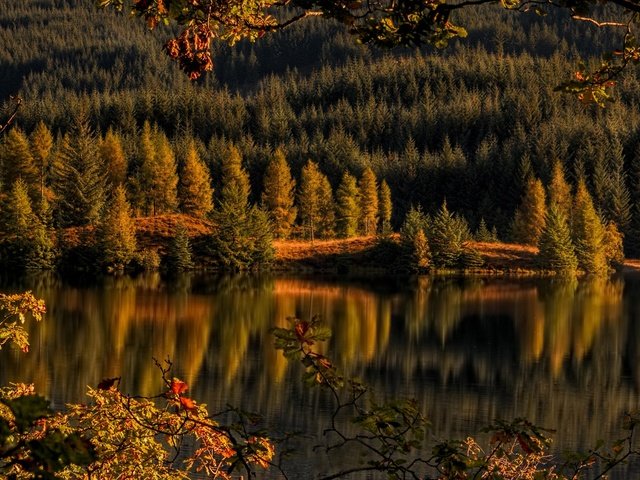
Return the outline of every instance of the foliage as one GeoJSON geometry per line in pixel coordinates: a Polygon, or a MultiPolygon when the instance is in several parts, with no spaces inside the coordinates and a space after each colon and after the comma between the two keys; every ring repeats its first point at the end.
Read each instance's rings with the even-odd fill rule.
{"type": "Polygon", "coordinates": [[[549,205],[555,205],[559,213],[563,215],[567,219],[571,218],[572,197],[571,192],[571,188],[565,178],[564,172],[560,161],[556,160],[553,164],[550,181],[548,187],[548,194],[547,196],[549,205]]]}
{"type": "Polygon", "coordinates": [[[494,243],[499,241],[495,227],[495,225],[491,231],[488,228],[484,218],[481,218],[480,223],[477,230],[475,234],[475,239],[479,242],[483,242],[494,243]]]}
{"type": "Polygon", "coordinates": [[[389,235],[392,231],[391,221],[393,208],[391,191],[389,186],[385,179],[380,182],[378,195],[379,199],[379,225],[378,230],[381,235],[389,235]]]}
{"type": "Polygon", "coordinates": [[[608,260],[606,257],[605,232],[605,228],[595,209],[591,197],[583,180],[581,179],[578,184],[575,196],[573,209],[574,215],[572,227],[572,236],[579,268],[588,273],[602,274],[608,271],[608,260]]]}
{"type": "Polygon", "coordinates": [[[640,50],[636,43],[634,29],[640,8],[636,3],[623,0],[607,0],[614,8],[607,10],[615,19],[602,21],[596,6],[588,0],[580,0],[568,3],[531,5],[517,0],[511,1],[481,0],[469,3],[433,2],[395,2],[387,0],[345,2],[341,0],[318,2],[299,0],[284,3],[275,1],[235,0],[231,2],[174,0],[168,3],[163,0],[140,1],[112,0],[96,0],[100,7],[112,6],[121,11],[126,4],[133,14],[144,18],[148,27],[153,30],[159,23],[180,25],[180,34],[165,43],[164,50],[193,80],[212,68],[211,41],[219,40],[234,44],[244,38],[254,41],[269,32],[281,29],[310,16],[328,18],[344,25],[362,43],[385,47],[431,45],[443,49],[452,38],[465,38],[468,30],[454,23],[452,12],[463,9],[476,9],[484,5],[498,5],[510,11],[534,12],[542,17],[550,10],[566,11],[572,19],[589,23],[600,28],[622,31],[624,35],[619,48],[604,56],[600,66],[590,70],[582,64],[574,78],[560,85],[559,90],[576,93],[582,102],[602,105],[609,97],[608,90],[616,83],[616,79],[628,65],[640,63],[640,50]],[[278,15],[271,15],[274,8],[278,10],[278,15]]]}
{"type": "Polygon", "coordinates": [[[121,136],[109,128],[107,132],[100,142],[99,147],[99,154],[102,162],[106,169],[108,182],[111,188],[115,188],[119,185],[124,185],[127,178],[128,162],[123,148],[121,136]]]}
{"type": "Polygon", "coordinates": [[[24,323],[28,317],[32,318],[37,321],[40,321],[46,311],[44,301],[35,298],[30,292],[19,294],[0,294],[0,348],[9,341],[25,352],[29,350],[28,334],[24,327],[24,323]]]}
{"type": "Polygon", "coordinates": [[[428,236],[434,265],[438,268],[455,268],[459,266],[460,258],[463,251],[464,243],[469,240],[470,234],[466,223],[463,218],[458,217],[450,212],[447,207],[446,201],[444,201],[438,213],[434,217],[429,227],[428,236]]]}
{"type": "Polygon", "coordinates": [[[412,251],[411,267],[418,272],[423,271],[429,267],[431,262],[431,254],[428,240],[423,229],[419,229],[413,239],[412,251]]]}
{"type": "Polygon", "coordinates": [[[361,216],[360,221],[361,230],[364,235],[370,235],[376,231],[379,217],[378,206],[378,187],[377,180],[373,171],[370,167],[363,172],[358,185],[359,189],[360,213],[361,216]]]}

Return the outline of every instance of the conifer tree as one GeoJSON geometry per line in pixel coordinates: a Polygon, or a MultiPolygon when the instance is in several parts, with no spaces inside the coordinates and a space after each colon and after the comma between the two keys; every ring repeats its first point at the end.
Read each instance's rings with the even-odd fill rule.
{"type": "Polygon", "coordinates": [[[378,230],[380,234],[384,236],[389,235],[392,231],[391,226],[392,208],[393,210],[391,191],[385,179],[383,179],[380,183],[378,198],[379,196],[379,213],[380,217],[379,228],[378,230]]]}
{"type": "Polygon", "coordinates": [[[596,211],[591,197],[587,189],[584,179],[580,178],[578,182],[573,206],[574,218],[572,229],[572,237],[575,247],[575,251],[578,262],[578,267],[585,272],[597,274],[605,273],[608,269],[608,263],[606,258],[605,229],[596,211]]]}
{"type": "Polygon", "coordinates": [[[345,171],[343,175],[342,180],[336,192],[336,232],[339,237],[346,238],[352,237],[356,235],[358,230],[358,223],[360,216],[360,212],[359,191],[356,179],[349,172],[345,171]]]}
{"type": "Polygon", "coordinates": [[[489,230],[485,221],[483,217],[482,217],[477,231],[475,235],[475,239],[480,242],[488,242],[488,243],[497,241],[497,239],[493,232],[489,230]]]}
{"type": "Polygon", "coordinates": [[[22,130],[16,127],[11,129],[5,137],[0,147],[0,161],[3,171],[2,180],[7,189],[11,189],[15,183],[17,179],[21,178],[27,187],[32,198],[36,198],[36,194],[39,190],[38,173],[33,155],[32,154],[28,138],[22,130]]]}
{"type": "Polygon", "coordinates": [[[623,265],[624,261],[623,240],[624,238],[622,234],[615,223],[609,220],[605,227],[605,255],[609,265],[616,269],[620,269],[623,265]]]}
{"type": "Polygon", "coordinates": [[[272,234],[272,227],[265,212],[258,208],[249,204],[250,187],[248,174],[242,166],[242,158],[237,147],[231,146],[223,158],[222,169],[222,184],[220,201],[213,213],[213,219],[217,229],[211,240],[212,253],[218,264],[225,269],[238,270],[250,269],[269,263],[273,257],[272,234]]]}
{"type": "Polygon", "coordinates": [[[298,194],[298,210],[303,226],[306,228],[313,243],[321,219],[320,206],[320,187],[322,175],[316,163],[308,159],[307,164],[302,168],[300,187],[298,194]]]}
{"type": "Polygon", "coordinates": [[[456,216],[449,211],[445,200],[430,226],[428,236],[431,249],[432,261],[436,267],[445,268],[452,268],[458,266],[460,256],[463,250],[463,245],[468,234],[465,230],[465,222],[461,222],[456,216]]]}
{"type": "Polygon", "coordinates": [[[295,189],[296,181],[292,178],[289,166],[283,151],[281,149],[277,149],[267,167],[264,178],[264,184],[262,198],[262,203],[264,207],[269,214],[273,224],[275,238],[287,238],[290,234],[292,227],[297,215],[297,210],[294,205],[295,195],[295,189]]]}
{"type": "Polygon", "coordinates": [[[569,219],[571,215],[572,198],[571,193],[571,189],[566,180],[563,168],[560,161],[556,160],[553,164],[550,181],[548,188],[548,199],[550,205],[555,205],[559,213],[563,215],[565,219],[569,219]]]}
{"type": "Polygon", "coordinates": [[[192,259],[190,244],[188,234],[186,228],[181,223],[175,226],[175,232],[172,238],[168,253],[167,252],[166,263],[167,269],[172,272],[179,272],[192,269],[194,265],[192,259]]]}
{"type": "Polygon", "coordinates": [[[50,131],[44,122],[40,121],[31,133],[29,140],[30,140],[31,150],[34,160],[35,165],[38,171],[40,194],[40,202],[42,202],[44,198],[45,185],[46,181],[46,173],[48,168],[51,151],[53,144],[53,137],[50,131]]]}
{"type": "Polygon", "coordinates": [[[203,218],[207,216],[213,209],[213,189],[211,185],[211,180],[208,168],[200,158],[197,151],[195,143],[191,140],[187,147],[186,156],[183,163],[178,186],[178,193],[181,211],[192,216],[203,218]]]}
{"type": "Polygon", "coordinates": [[[14,183],[5,208],[5,225],[7,236],[0,247],[0,261],[7,266],[15,268],[29,268],[44,269],[53,267],[54,247],[50,232],[33,211],[26,183],[20,178],[14,183]]]}
{"type": "Polygon", "coordinates": [[[153,187],[153,166],[155,163],[155,150],[153,138],[154,134],[148,121],[145,121],[138,142],[138,152],[133,165],[133,174],[130,180],[132,193],[132,202],[133,208],[141,214],[146,216],[151,213],[151,200],[148,193],[153,187]]]}
{"type": "Polygon", "coordinates": [[[178,181],[177,166],[174,153],[171,144],[166,136],[163,132],[157,131],[154,141],[155,153],[155,163],[151,167],[151,172],[152,176],[151,183],[152,189],[150,193],[152,208],[152,214],[169,213],[174,212],[178,207],[177,188],[178,181]]]}
{"type": "Polygon", "coordinates": [[[575,273],[578,263],[571,237],[570,231],[565,218],[555,205],[551,205],[547,213],[545,225],[539,240],[538,247],[539,251],[538,258],[543,268],[563,273],[575,273]]]}
{"type": "Polygon", "coordinates": [[[64,137],[54,165],[55,183],[55,194],[57,198],[56,208],[58,223],[62,226],[78,226],[90,224],[95,224],[100,220],[106,197],[105,189],[106,177],[99,160],[97,148],[97,138],[83,114],[79,114],[74,121],[71,132],[64,137]]]}
{"type": "Polygon", "coordinates": [[[324,238],[332,237],[335,233],[335,203],[332,188],[327,176],[321,173],[318,195],[319,201],[319,211],[318,234],[324,238]]]}
{"type": "Polygon", "coordinates": [[[117,186],[126,182],[128,166],[127,161],[122,144],[122,140],[119,134],[115,133],[112,128],[109,128],[105,136],[101,141],[99,147],[99,154],[102,162],[106,169],[107,175],[107,181],[110,188],[115,189],[117,186]]]}
{"type": "Polygon", "coordinates": [[[412,247],[412,259],[411,266],[413,270],[422,271],[429,267],[431,262],[431,254],[429,244],[424,230],[420,229],[414,237],[412,247]]]}
{"type": "Polygon", "coordinates": [[[421,206],[415,207],[412,205],[406,215],[400,231],[400,235],[402,243],[410,248],[414,244],[414,240],[417,234],[421,231],[425,232],[430,229],[430,223],[428,217],[423,212],[421,206]]]}
{"type": "Polygon", "coordinates": [[[110,270],[122,270],[131,262],[137,250],[136,235],[136,227],[135,222],[132,216],[130,204],[127,200],[125,187],[120,183],[115,189],[111,202],[107,209],[99,231],[99,243],[101,248],[102,260],[102,266],[110,270]]]}
{"type": "Polygon", "coordinates": [[[626,235],[629,231],[631,219],[631,198],[629,190],[627,186],[627,174],[625,170],[624,159],[621,142],[616,139],[610,160],[609,179],[607,193],[607,200],[606,217],[615,223],[619,230],[626,235]]]}
{"type": "Polygon", "coordinates": [[[367,236],[375,233],[378,221],[378,191],[377,180],[373,171],[369,166],[364,171],[359,181],[360,201],[360,216],[361,214],[360,224],[362,233],[367,236]]]}
{"type": "Polygon", "coordinates": [[[544,188],[541,181],[531,176],[527,181],[525,190],[521,205],[517,208],[511,228],[514,241],[530,245],[536,245],[544,228],[546,209],[545,195],[544,188]]]}

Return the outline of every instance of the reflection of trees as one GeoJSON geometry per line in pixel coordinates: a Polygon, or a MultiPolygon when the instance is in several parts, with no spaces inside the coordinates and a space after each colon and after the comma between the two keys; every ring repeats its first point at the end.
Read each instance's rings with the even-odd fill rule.
{"type": "MultiPolygon", "coordinates": [[[[623,373],[631,374],[639,385],[640,308],[630,301],[623,308],[622,281],[499,281],[418,278],[409,288],[373,289],[359,284],[251,276],[218,278],[182,277],[167,283],[156,274],[137,278],[108,279],[100,286],[65,286],[45,276],[25,285],[47,301],[49,319],[32,330],[32,352],[22,356],[2,351],[0,383],[18,379],[35,381],[39,389],[56,399],[81,399],[86,387],[107,376],[122,375],[128,390],[152,394],[162,386],[151,357],[173,359],[177,373],[194,386],[195,396],[213,404],[232,403],[259,411],[281,411],[282,417],[299,426],[317,420],[292,403],[322,405],[321,396],[303,391],[285,360],[272,349],[269,328],[286,324],[285,317],[320,315],[331,327],[334,335],[325,348],[347,374],[367,376],[379,391],[418,395],[440,431],[466,432],[497,417],[527,416],[539,423],[582,434],[588,443],[617,425],[621,412],[636,405],[634,384],[624,381],[623,373]]],[[[633,282],[624,288],[638,290],[633,282]]]]}

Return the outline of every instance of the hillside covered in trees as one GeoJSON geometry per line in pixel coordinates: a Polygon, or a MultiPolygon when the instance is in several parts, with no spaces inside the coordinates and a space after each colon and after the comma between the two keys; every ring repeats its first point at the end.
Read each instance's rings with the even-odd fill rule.
{"type": "MultiPolygon", "coordinates": [[[[276,236],[346,236],[397,231],[416,207],[430,219],[444,209],[467,223],[458,236],[462,244],[471,232],[493,232],[492,238],[536,244],[539,239],[521,238],[533,220],[521,218],[535,181],[546,187],[546,196],[563,195],[568,208],[561,212],[565,222],[573,218],[574,194],[558,193],[559,174],[570,192],[579,192],[591,223],[595,216],[615,244],[623,234],[627,256],[640,254],[640,148],[637,79],[631,70],[620,79],[616,102],[598,110],[552,91],[557,81],[571,73],[580,58],[588,60],[593,44],[610,49],[615,41],[595,28],[569,21],[500,11],[486,18],[464,19],[473,26],[465,42],[455,42],[443,52],[430,49],[382,51],[356,45],[351,37],[328,22],[305,21],[255,43],[216,48],[216,73],[191,84],[162,54],[159,48],[168,32],[149,32],[120,14],[96,10],[90,0],[44,0],[36,2],[9,0],[0,13],[0,37],[5,47],[0,54],[0,98],[19,95],[23,100],[16,127],[3,138],[0,153],[5,237],[27,228],[39,241],[38,258],[49,258],[47,240],[60,228],[93,226],[103,240],[120,236],[105,226],[127,224],[131,217],[180,212],[212,221],[220,230],[219,241],[236,242],[238,223],[246,222],[245,231],[264,232],[265,210],[278,225],[268,231],[276,236]],[[270,197],[267,179],[274,159],[283,157],[291,176],[284,179],[286,208],[270,197]],[[304,189],[315,174],[324,201],[303,202],[314,195],[304,189]],[[27,218],[8,219],[11,213],[26,211],[27,218]],[[375,196],[377,212],[355,212],[372,206],[375,196]],[[369,189],[369,201],[359,198],[369,189]],[[227,229],[223,220],[233,218],[227,229]]],[[[269,255],[268,239],[249,233],[246,238],[260,255],[269,255]]],[[[233,255],[221,245],[215,246],[220,261],[233,255]]],[[[131,247],[113,255],[132,256],[131,247]]],[[[575,245],[577,228],[571,221],[575,245]]]]}

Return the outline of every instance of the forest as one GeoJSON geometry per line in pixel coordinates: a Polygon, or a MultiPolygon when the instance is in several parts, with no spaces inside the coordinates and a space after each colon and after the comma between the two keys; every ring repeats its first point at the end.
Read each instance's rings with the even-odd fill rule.
{"type": "MultiPolygon", "coordinates": [[[[571,193],[582,181],[603,226],[613,226],[615,244],[622,236],[627,257],[639,255],[640,149],[638,145],[637,80],[629,71],[619,81],[615,100],[602,110],[553,91],[559,79],[573,71],[578,60],[590,61],[594,45],[610,49],[616,38],[559,16],[516,15],[499,10],[490,16],[464,20],[472,24],[468,38],[440,52],[432,49],[375,50],[360,45],[331,22],[308,20],[253,44],[247,42],[231,47],[216,46],[215,72],[193,83],[165,59],[159,49],[167,30],[147,31],[143,25],[122,21],[123,14],[96,10],[91,0],[9,2],[0,14],[0,37],[6,46],[0,54],[0,98],[18,95],[24,100],[15,129],[3,138],[0,153],[5,212],[15,210],[15,182],[20,176],[42,225],[54,228],[100,224],[116,198],[129,203],[132,217],[177,212],[189,213],[177,190],[187,158],[196,159],[200,176],[209,176],[213,193],[212,208],[199,206],[220,216],[226,165],[230,151],[237,152],[249,181],[247,211],[260,222],[264,177],[276,151],[285,156],[293,180],[300,188],[305,167],[311,161],[326,179],[325,190],[336,196],[347,174],[357,180],[367,171],[387,187],[393,206],[386,229],[398,231],[413,208],[434,216],[443,205],[466,223],[468,232],[491,229],[499,240],[520,241],[516,219],[530,180],[538,179],[548,188],[554,181],[554,168],[559,167],[571,193]],[[171,184],[170,189],[156,183],[156,190],[173,198],[150,198],[150,172],[144,163],[151,140],[156,158],[155,175],[171,184]],[[88,176],[80,182],[58,168],[68,163],[74,151],[79,162],[74,173],[88,176]],[[83,184],[83,194],[62,191],[83,184]],[[84,147],[91,151],[89,160],[77,152],[84,147]],[[71,204],[81,198],[92,207],[71,204]]],[[[314,229],[302,212],[299,192],[295,194],[294,235],[310,238],[314,229]]],[[[341,227],[319,227],[320,236],[336,235],[341,227]]],[[[372,232],[360,221],[353,234],[372,232]]],[[[5,233],[12,233],[5,215],[5,233]]]]}

